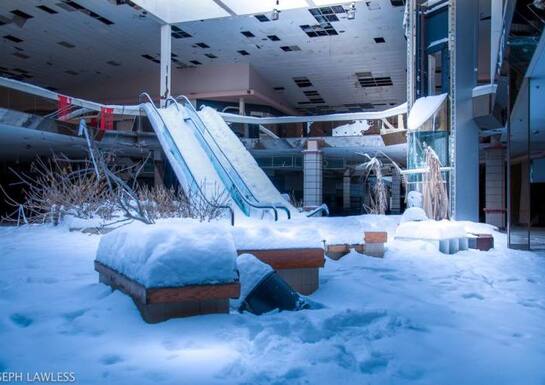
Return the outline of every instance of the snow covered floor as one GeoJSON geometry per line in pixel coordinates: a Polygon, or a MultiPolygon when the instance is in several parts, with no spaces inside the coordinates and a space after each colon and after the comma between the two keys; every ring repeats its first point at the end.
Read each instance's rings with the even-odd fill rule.
{"type": "MultiPolygon", "coordinates": [[[[490,252],[464,251],[452,256],[440,254],[425,243],[390,241],[385,259],[376,259],[353,253],[336,262],[328,260],[321,276],[320,289],[310,298],[324,305],[323,309],[268,314],[260,317],[249,314],[212,315],[173,320],[154,325],[144,324],[130,298],[99,283],[92,263],[100,236],[69,232],[64,228],[41,227],[0,228],[0,371],[74,371],[80,384],[384,384],[545,384],[545,256],[527,252],[506,250],[504,235],[495,234],[497,248],[490,252]]],[[[359,232],[380,221],[391,232],[396,224],[394,219],[354,217],[348,219],[322,218],[314,222],[321,235],[348,229],[342,223],[359,224],[359,232]]]]}

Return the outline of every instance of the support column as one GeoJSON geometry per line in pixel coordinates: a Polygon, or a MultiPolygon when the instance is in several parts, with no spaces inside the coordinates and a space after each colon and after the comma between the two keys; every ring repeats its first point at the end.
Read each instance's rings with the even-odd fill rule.
{"type": "Polygon", "coordinates": [[[506,210],[505,189],[505,160],[506,152],[503,147],[485,148],[485,222],[500,228],[505,228],[506,224],[505,219],[506,210]]]}
{"type": "Polygon", "coordinates": [[[312,209],[319,206],[323,203],[323,169],[323,156],[321,150],[320,151],[318,141],[312,140],[307,142],[307,150],[303,150],[304,162],[304,209],[312,209]]]}
{"type": "Polygon", "coordinates": [[[161,151],[157,150],[153,152],[154,180],[154,185],[155,187],[164,186],[164,182],[163,175],[164,171],[163,166],[163,161],[161,151]]]}
{"type": "Polygon", "coordinates": [[[398,169],[395,166],[392,170],[392,184],[391,188],[390,207],[390,212],[393,214],[400,214],[401,210],[401,204],[400,200],[401,192],[401,177],[398,169]]]}
{"type": "Polygon", "coordinates": [[[343,176],[343,208],[345,212],[345,213],[349,214],[351,207],[351,173],[350,169],[346,169],[343,176]]]}
{"type": "Polygon", "coordinates": [[[171,26],[168,24],[161,26],[160,63],[160,90],[161,106],[164,107],[166,100],[171,93],[171,26]]]}
{"type": "Polygon", "coordinates": [[[404,118],[403,114],[399,114],[397,117],[398,123],[398,129],[405,129],[404,122],[404,118]]]}
{"type": "MultiPolygon", "coordinates": [[[[245,108],[245,101],[243,97],[240,97],[239,100],[239,115],[245,116],[246,115],[245,108]]],[[[243,123],[243,131],[244,138],[249,138],[249,126],[247,123],[243,123]]]]}

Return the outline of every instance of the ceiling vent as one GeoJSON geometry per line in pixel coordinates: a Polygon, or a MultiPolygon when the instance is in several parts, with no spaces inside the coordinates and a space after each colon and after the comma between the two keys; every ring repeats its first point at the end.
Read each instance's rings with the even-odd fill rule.
{"type": "Polygon", "coordinates": [[[361,72],[355,74],[357,78],[359,85],[363,88],[379,87],[386,86],[393,86],[393,83],[391,77],[374,77],[368,72],[361,72]]]}
{"type": "Polygon", "coordinates": [[[201,65],[202,63],[196,60],[191,60],[190,63],[192,63],[194,65],[201,65]]]}
{"type": "Polygon", "coordinates": [[[214,59],[219,58],[215,55],[210,53],[206,53],[208,54],[205,54],[205,56],[211,59],[214,59]]]}
{"type": "Polygon", "coordinates": [[[385,43],[385,39],[382,37],[375,37],[374,39],[375,43],[379,44],[384,43],[385,43]]]}
{"type": "Polygon", "coordinates": [[[293,79],[297,86],[301,88],[310,87],[313,85],[307,77],[294,77],[293,79]]]}
{"type": "Polygon", "coordinates": [[[200,42],[201,43],[197,43],[192,47],[199,47],[204,49],[209,48],[210,48],[206,43],[200,42]]]}
{"type": "Polygon", "coordinates": [[[268,35],[267,38],[272,41],[280,41],[281,39],[276,35],[268,35]]]}
{"type": "Polygon", "coordinates": [[[155,63],[156,63],[160,64],[160,60],[157,59],[151,55],[147,54],[142,54],[141,56],[146,59],[155,63]]]}
{"type": "Polygon", "coordinates": [[[403,0],[390,0],[390,1],[392,5],[392,6],[396,7],[400,6],[404,6],[405,1],[403,0]]]}
{"type": "Polygon", "coordinates": [[[245,56],[251,55],[245,50],[239,50],[237,51],[240,55],[245,56]]]}

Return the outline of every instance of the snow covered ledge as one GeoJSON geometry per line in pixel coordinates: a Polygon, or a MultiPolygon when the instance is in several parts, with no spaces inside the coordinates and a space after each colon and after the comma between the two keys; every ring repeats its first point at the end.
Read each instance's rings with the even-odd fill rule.
{"type": "Polygon", "coordinates": [[[238,298],[240,291],[236,266],[236,249],[228,229],[219,224],[201,223],[191,220],[174,220],[152,225],[147,225],[137,222],[120,228],[102,237],[96,255],[95,268],[99,273],[100,281],[131,296],[145,321],[150,323],[159,322],[170,318],[213,313],[227,313],[229,309],[229,298],[238,298]]]}

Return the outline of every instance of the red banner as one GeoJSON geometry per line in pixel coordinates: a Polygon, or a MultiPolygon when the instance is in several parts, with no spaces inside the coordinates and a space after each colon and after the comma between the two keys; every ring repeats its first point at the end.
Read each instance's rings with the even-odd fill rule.
{"type": "Polygon", "coordinates": [[[113,129],[113,108],[109,108],[101,107],[100,117],[100,121],[99,130],[102,131],[109,130],[113,129]]]}
{"type": "Polygon", "coordinates": [[[63,121],[68,114],[70,109],[71,103],[71,101],[69,97],[63,95],[59,95],[58,98],[58,119],[63,121]]]}

